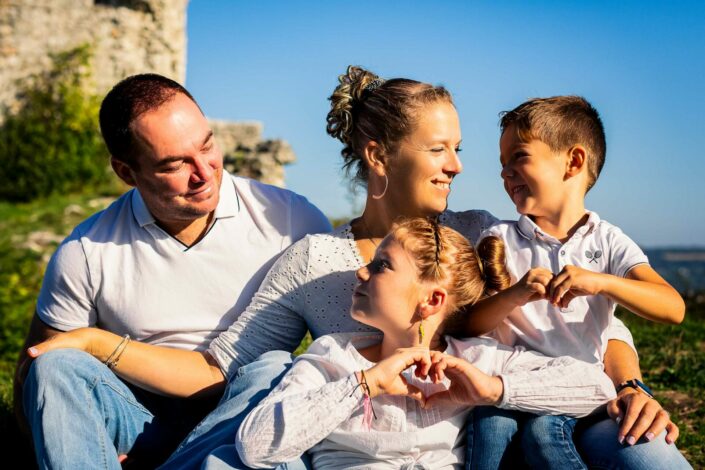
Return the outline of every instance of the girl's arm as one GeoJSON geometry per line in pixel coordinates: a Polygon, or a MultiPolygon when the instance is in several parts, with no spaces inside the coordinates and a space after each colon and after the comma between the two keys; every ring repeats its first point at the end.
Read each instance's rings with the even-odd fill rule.
{"type": "Polygon", "coordinates": [[[275,389],[255,408],[249,413],[237,431],[236,447],[241,459],[246,466],[253,468],[273,468],[279,465],[296,459],[330,434],[342,423],[348,420],[355,411],[361,407],[364,394],[353,373],[329,382],[327,375],[318,366],[318,362],[299,359],[275,389]]]}
{"type": "Polygon", "coordinates": [[[552,303],[565,307],[577,296],[586,295],[604,295],[638,315],[655,322],[678,324],[682,322],[685,314],[685,304],[678,292],[647,264],[640,264],[629,270],[624,278],[610,274],[598,273],[573,266],[565,266],[561,272],[551,281],[549,289],[549,297],[552,303]]]}
{"type": "MultiPolygon", "coordinates": [[[[151,345],[131,340],[127,345],[123,344],[123,349],[116,366],[111,369],[124,380],[157,394],[182,397],[198,397],[221,392],[224,384],[224,377],[214,360],[204,353],[151,345]]],[[[28,355],[34,358],[53,349],[72,348],[82,350],[92,355],[101,362],[105,362],[121,343],[124,338],[105,330],[94,328],[82,328],[57,334],[51,338],[28,349],[28,355]]]]}

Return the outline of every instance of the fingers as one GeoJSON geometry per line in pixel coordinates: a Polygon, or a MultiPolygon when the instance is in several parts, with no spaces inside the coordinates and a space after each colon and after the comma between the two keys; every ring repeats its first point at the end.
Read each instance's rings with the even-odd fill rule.
{"type": "Polygon", "coordinates": [[[631,413],[628,409],[624,419],[626,426],[633,419],[633,423],[626,433],[626,441],[628,445],[633,445],[642,437],[649,427],[654,422],[658,410],[654,406],[648,406],[644,406],[636,417],[632,416],[635,413],[631,413]]]}
{"type": "Polygon", "coordinates": [[[669,445],[674,443],[678,439],[679,435],[679,429],[677,425],[670,420],[666,426],[667,434],[665,440],[669,445]]]}
{"type": "Polygon", "coordinates": [[[611,419],[615,420],[619,424],[622,420],[624,415],[622,407],[622,402],[620,396],[607,403],[607,408],[606,410],[611,419]]]}
{"type": "Polygon", "coordinates": [[[652,441],[657,435],[658,437],[670,422],[671,422],[668,414],[665,410],[661,409],[655,414],[654,419],[644,434],[644,438],[648,441],[652,441]]]}
{"type": "Polygon", "coordinates": [[[430,408],[436,406],[443,406],[447,403],[453,401],[451,393],[447,390],[440,392],[436,393],[426,398],[426,400],[424,404],[424,408],[430,408]]]}
{"type": "Polygon", "coordinates": [[[409,384],[402,376],[402,381],[406,386],[406,395],[421,403],[422,407],[425,405],[426,401],[425,397],[421,390],[415,386],[409,384]]]}

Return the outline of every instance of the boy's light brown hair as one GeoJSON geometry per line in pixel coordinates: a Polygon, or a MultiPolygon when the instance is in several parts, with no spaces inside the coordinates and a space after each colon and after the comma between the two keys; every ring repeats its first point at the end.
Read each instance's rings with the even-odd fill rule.
{"type": "Polygon", "coordinates": [[[604,128],[598,112],[585,98],[577,96],[557,96],[548,98],[534,98],[527,101],[512,110],[500,113],[501,118],[500,125],[502,135],[510,126],[514,125],[518,136],[523,142],[528,142],[534,139],[538,139],[548,145],[552,151],[557,152],[565,151],[576,145],[580,144],[586,148],[588,154],[587,158],[588,182],[586,192],[590,190],[597,180],[605,161],[606,147],[604,128]]]}

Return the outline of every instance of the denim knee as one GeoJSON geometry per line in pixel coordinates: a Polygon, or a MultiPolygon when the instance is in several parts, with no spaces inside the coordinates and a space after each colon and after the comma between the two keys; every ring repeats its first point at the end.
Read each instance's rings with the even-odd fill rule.
{"type": "Polygon", "coordinates": [[[578,419],[566,416],[548,416],[531,416],[524,421],[521,433],[521,445],[525,460],[532,468],[581,469],[587,468],[581,458],[573,439],[574,430],[578,419]]]}

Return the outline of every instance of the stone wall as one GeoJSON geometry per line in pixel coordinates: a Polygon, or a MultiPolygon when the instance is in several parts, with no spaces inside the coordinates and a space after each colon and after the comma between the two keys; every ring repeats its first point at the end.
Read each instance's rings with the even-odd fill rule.
{"type": "MultiPolygon", "coordinates": [[[[184,83],[186,72],[186,8],[189,0],[0,0],[0,125],[5,113],[10,113],[17,109],[18,80],[45,70],[51,65],[51,53],[62,52],[87,43],[93,46],[94,56],[92,67],[95,83],[95,92],[102,95],[121,79],[134,73],[155,72],[184,83]]],[[[283,165],[296,160],[288,143],[281,141],[261,141],[262,124],[243,124],[214,121],[214,132],[225,155],[228,168],[237,172],[273,184],[284,185],[283,165]]]]}

